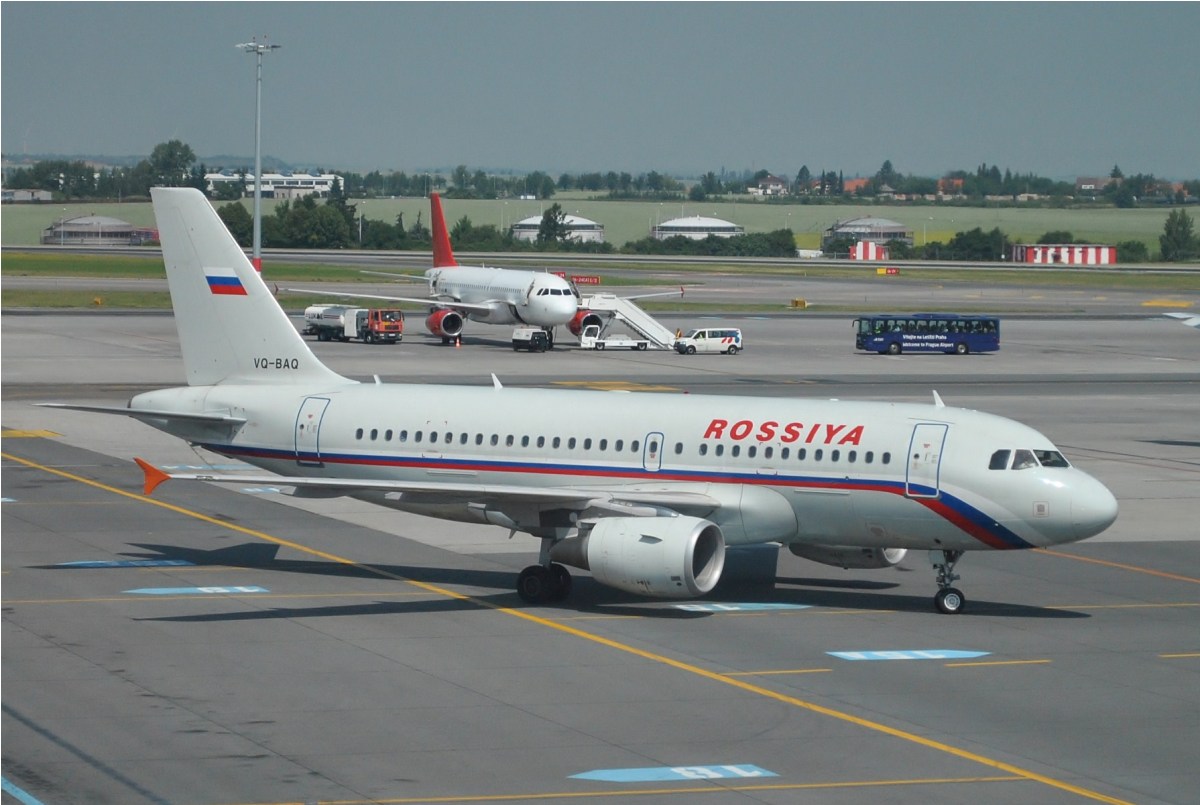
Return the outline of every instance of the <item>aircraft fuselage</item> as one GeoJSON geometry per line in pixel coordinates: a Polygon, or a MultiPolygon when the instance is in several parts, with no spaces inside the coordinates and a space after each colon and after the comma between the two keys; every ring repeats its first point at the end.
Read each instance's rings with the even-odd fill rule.
{"type": "MultiPolygon", "coordinates": [[[[159,427],[209,449],[283,475],[387,480],[461,482],[478,485],[483,502],[488,485],[694,491],[720,503],[687,512],[719,524],[729,545],[769,541],[939,550],[1018,549],[1075,541],[1103,531],[1116,517],[1116,502],[1103,484],[1065,462],[1046,437],[1025,425],[993,415],[932,405],[655,394],[604,394],[586,391],[357,384],[325,390],[285,386],[188,388],[147,393],[134,398],[132,408],[201,410],[244,418],[247,424],[226,436],[211,428],[177,423],[159,427]],[[1017,469],[1017,451],[1059,458],[1017,469]],[[1001,451],[1010,451],[1004,467],[992,469],[1001,451]]],[[[479,519],[466,505],[421,500],[418,494],[365,492],[355,496],[404,510],[463,520],[479,519]]],[[[528,509],[509,504],[507,514],[521,529],[544,536],[571,528],[557,519],[553,502],[528,509]]]]}

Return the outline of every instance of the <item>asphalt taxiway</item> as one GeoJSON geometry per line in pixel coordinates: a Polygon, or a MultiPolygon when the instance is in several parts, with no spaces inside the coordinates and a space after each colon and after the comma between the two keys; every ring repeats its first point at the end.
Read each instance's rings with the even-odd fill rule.
{"type": "Polygon", "coordinates": [[[501,338],[474,334],[457,350],[412,333],[403,345],[314,344],[328,365],[355,378],[424,382],[580,385],[623,391],[923,400],[936,388],[947,403],[1008,415],[1044,431],[1077,464],[1109,485],[1122,504],[1120,520],[1101,537],[1049,551],[970,554],[959,566],[969,610],[953,618],[932,612],[933,573],[920,555],[889,571],[841,571],[779,554],[774,584],[734,577],[709,598],[688,602],[650,601],[601,587],[579,572],[572,600],[556,607],[525,607],[512,590],[515,575],[536,553],[536,542],[492,527],[452,524],[336,501],[296,503],[274,489],[176,484],[144,499],[132,454],[170,467],[225,462],[125,419],[31,407],[32,401],[123,402],[132,392],[181,383],[178,344],[167,316],[3,316],[3,772],[6,803],[21,794],[45,803],[455,802],[599,800],[705,802],[1196,802],[1195,747],[1200,739],[1200,364],[1197,333],[1165,319],[1006,320],[1002,352],[985,356],[879,356],[854,353],[848,318],[726,317],[746,332],[747,351],[737,357],[636,353],[512,353],[501,338]]]}

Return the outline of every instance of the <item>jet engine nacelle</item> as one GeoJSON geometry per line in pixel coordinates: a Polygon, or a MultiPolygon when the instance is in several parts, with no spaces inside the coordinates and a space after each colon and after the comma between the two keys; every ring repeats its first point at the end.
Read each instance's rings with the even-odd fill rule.
{"type": "Polygon", "coordinates": [[[455,338],[462,332],[464,321],[462,315],[456,311],[449,309],[440,309],[433,312],[425,319],[425,327],[434,335],[444,338],[455,338]]]}
{"type": "Polygon", "coordinates": [[[566,539],[555,544],[549,553],[552,560],[591,571],[597,582],[628,592],[663,598],[692,598],[710,592],[718,582],[724,566],[725,542],[720,528],[710,521],[686,516],[658,517],[613,517],[600,519],[586,536],[566,539]]]}
{"type": "Polygon", "coordinates": [[[812,561],[845,569],[877,569],[895,566],[903,559],[907,551],[901,548],[862,548],[835,546],[812,545],[800,543],[793,543],[788,546],[793,555],[812,561]]]}
{"type": "Polygon", "coordinates": [[[587,309],[579,309],[575,315],[567,325],[571,333],[576,336],[580,336],[585,327],[592,325],[602,328],[603,320],[599,315],[587,309]]]}

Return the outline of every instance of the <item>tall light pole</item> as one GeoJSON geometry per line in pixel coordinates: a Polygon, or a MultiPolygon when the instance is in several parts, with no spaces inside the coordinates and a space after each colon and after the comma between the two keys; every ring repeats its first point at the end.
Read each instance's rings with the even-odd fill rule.
{"type": "Polygon", "coordinates": [[[255,181],[253,211],[253,253],[252,261],[257,271],[261,272],[261,100],[262,72],[262,54],[281,47],[281,45],[267,43],[265,36],[260,44],[255,37],[251,42],[236,45],[237,48],[256,55],[256,102],[255,125],[255,164],[254,169],[255,181]]]}

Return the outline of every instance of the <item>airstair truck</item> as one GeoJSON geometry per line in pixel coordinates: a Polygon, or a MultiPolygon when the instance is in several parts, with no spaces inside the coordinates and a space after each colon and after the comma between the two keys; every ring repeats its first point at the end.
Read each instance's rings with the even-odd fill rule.
{"type": "Polygon", "coordinates": [[[365,343],[398,343],[402,341],[404,321],[403,311],[396,309],[366,309],[335,305],[314,305],[305,310],[305,334],[314,335],[321,341],[358,339],[365,343]]]}

